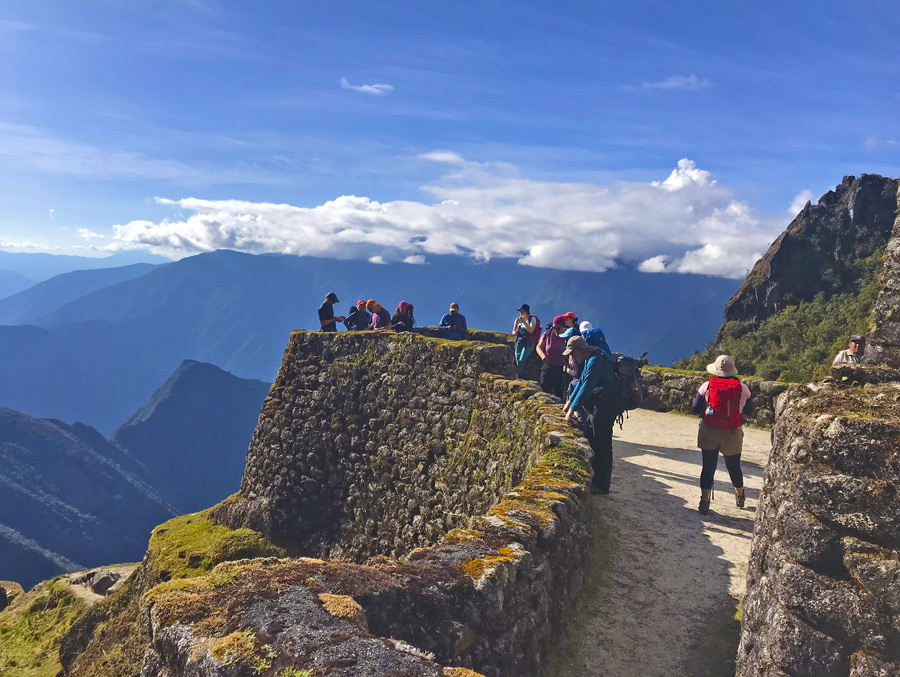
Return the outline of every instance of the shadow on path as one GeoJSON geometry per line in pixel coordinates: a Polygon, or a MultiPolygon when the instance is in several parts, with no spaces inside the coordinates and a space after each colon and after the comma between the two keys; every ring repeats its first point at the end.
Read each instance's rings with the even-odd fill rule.
{"type": "Polygon", "coordinates": [[[743,464],[748,509],[737,510],[724,464],[720,461],[712,512],[704,517],[697,512],[701,458],[699,452],[682,446],[666,447],[658,442],[670,434],[683,444],[696,434],[696,420],[652,412],[638,412],[614,441],[615,462],[611,495],[593,498],[594,533],[584,591],[557,649],[545,668],[545,677],[610,675],[620,677],[677,675],[732,676],[740,626],[734,612],[742,595],[762,468],[748,463],[743,464]]]}

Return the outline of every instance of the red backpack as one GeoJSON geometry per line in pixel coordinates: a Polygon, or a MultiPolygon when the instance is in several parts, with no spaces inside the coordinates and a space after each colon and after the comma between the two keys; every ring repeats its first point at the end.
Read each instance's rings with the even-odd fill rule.
{"type": "Polygon", "coordinates": [[[742,393],[742,383],[736,379],[712,377],[709,381],[709,387],[707,395],[708,406],[707,413],[711,407],[714,412],[705,414],[704,421],[710,427],[721,430],[732,430],[742,427],[742,416],[740,412],[740,401],[742,393]]]}

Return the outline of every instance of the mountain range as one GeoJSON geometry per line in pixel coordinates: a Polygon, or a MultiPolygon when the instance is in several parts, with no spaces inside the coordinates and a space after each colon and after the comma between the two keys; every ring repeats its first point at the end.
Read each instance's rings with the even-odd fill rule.
{"type": "Polygon", "coordinates": [[[144,405],[117,428],[110,440],[88,425],[38,418],[4,408],[0,413],[0,579],[14,580],[26,587],[63,572],[104,564],[140,560],[151,529],[166,519],[213,505],[238,489],[246,458],[247,448],[269,385],[259,381],[240,379],[210,364],[184,362],[144,405]]]}
{"type": "Polygon", "coordinates": [[[0,406],[68,421],[83,420],[107,434],[150,397],[153,391],[185,358],[215,364],[240,377],[272,381],[277,372],[287,338],[294,328],[317,328],[317,309],[328,290],[342,297],[336,313],[343,314],[359,299],[376,298],[391,310],[401,299],[415,304],[418,325],[437,324],[451,301],[458,301],[470,327],[509,332],[519,304],[528,302],[546,325],[554,315],[571,310],[605,330],[612,349],[631,354],[649,353],[651,361],[667,364],[705,342],[721,320],[721,308],[737,287],[737,281],[698,275],[641,273],[628,265],[601,273],[572,272],[519,266],[507,259],[480,263],[458,256],[433,257],[426,265],[394,264],[216,251],[144,270],[135,267],[70,275],[64,279],[55,278],[0,301],[0,339],[0,406]]]}

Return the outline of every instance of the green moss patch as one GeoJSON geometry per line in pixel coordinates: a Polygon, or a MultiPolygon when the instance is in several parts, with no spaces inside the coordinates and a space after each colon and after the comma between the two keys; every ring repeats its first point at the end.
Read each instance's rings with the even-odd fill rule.
{"type": "Polygon", "coordinates": [[[53,677],[62,669],[59,660],[59,641],[88,609],[87,604],[75,596],[68,585],[60,577],[40,584],[28,593],[18,596],[9,607],[0,613],[0,673],[6,677],[53,677]]]}
{"type": "Polygon", "coordinates": [[[234,529],[212,522],[208,516],[208,511],[178,517],[153,529],[148,549],[147,562],[152,571],[153,577],[162,580],[193,577],[208,572],[218,563],[232,560],[274,556],[283,558],[286,554],[284,549],[274,545],[257,532],[247,528],[234,529]]]}

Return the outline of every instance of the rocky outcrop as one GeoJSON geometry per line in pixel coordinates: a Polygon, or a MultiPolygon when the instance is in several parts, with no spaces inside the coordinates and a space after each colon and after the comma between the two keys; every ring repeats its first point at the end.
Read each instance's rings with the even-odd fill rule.
{"type": "MultiPolygon", "coordinates": [[[[656,367],[643,369],[643,375],[646,391],[642,407],[658,411],[678,411],[684,413],[691,413],[691,407],[698,388],[709,378],[709,374],[698,372],[688,373],[656,367]]],[[[775,408],[777,397],[788,388],[788,384],[754,379],[742,379],[749,388],[754,400],[754,413],[744,418],[747,424],[762,427],[771,427],[775,420],[775,408]]]]}
{"type": "MultiPolygon", "coordinates": [[[[743,677],[767,675],[819,676],[826,675],[886,676],[900,674],[900,515],[896,509],[900,482],[900,386],[897,382],[842,389],[832,383],[793,387],[779,401],[772,454],[766,472],[754,534],[745,595],[737,674],[743,677]]],[[[855,377],[844,369],[841,382],[865,382],[863,367],[855,377]]]]}
{"type": "Polygon", "coordinates": [[[858,274],[853,265],[855,260],[870,256],[885,246],[890,238],[898,214],[897,203],[898,180],[864,174],[858,178],[848,175],[840,185],[820,198],[816,206],[808,203],[756,264],[742,285],[725,307],[725,320],[758,323],[786,306],[809,300],[822,291],[827,297],[844,292],[855,292],[858,287],[858,274]]]}
{"type": "Polygon", "coordinates": [[[875,305],[876,328],[870,337],[865,362],[884,365],[896,368],[900,367],[900,194],[898,194],[897,218],[894,224],[891,241],[887,244],[882,275],[882,287],[875,305]]]}

